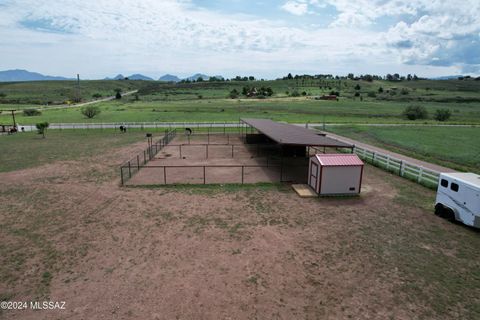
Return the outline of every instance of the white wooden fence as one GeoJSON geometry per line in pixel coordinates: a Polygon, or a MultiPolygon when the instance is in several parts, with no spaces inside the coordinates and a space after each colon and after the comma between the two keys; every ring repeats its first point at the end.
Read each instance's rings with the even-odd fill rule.
{"type": "MultiPolygon", "coordinates": [[[[206,128],[238,128],[242,126],[239,121],[219,121],[217,122],[129,122],[107,123],[51,123],[48,129],[116,129],[122,126],[129,128],[145,129],[150,128],[167,128],[171,129],[176,128],[206,128]]],[[[23,127],[25,131],[36,131],[35,125],[26,125],[18,124],[19,130],[23,127]]]]}
{"type": "Polygon", "coordinates": [[[428,169],[413,163],[392,157],[387,154],[385,154],[374,151],[368,149],[355,146],[354,151],[361,159],[376,166],[397,174],[402,177],[404,177],[431,188],[436,188],[438,185],[439,176],[440,172],[434,170],[428,169]]]}

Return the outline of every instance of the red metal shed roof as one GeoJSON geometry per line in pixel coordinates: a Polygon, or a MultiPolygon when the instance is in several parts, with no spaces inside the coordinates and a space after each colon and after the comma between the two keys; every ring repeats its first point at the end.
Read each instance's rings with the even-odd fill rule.
{"type": "Polygon", "coordinates": [[[364,164],[360,158],[355,154],[316,154],[315,156],[318,160],[322,166],[360,166],[364,165],[364,164]]]}

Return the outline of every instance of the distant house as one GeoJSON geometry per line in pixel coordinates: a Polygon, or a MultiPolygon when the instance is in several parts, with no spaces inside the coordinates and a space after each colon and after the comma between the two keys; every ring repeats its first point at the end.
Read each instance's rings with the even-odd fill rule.
{"type": "Polygon", "coordinates": [[[314,98],[317,100],[338,100],[338,99],[337,95],[323,95],[319,97],[314,98]]]}

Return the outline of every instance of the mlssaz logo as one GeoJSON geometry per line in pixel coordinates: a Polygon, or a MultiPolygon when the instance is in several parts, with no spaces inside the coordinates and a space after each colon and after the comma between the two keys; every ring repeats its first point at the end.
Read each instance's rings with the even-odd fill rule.
{"type": "Polygon", "coordinates": [[[42,302],[36,301],[34,302],[30,302],[30,309],[41,310],[65,310],[65,301],[53,302],[55,301],[44,301],[42,302]]]}

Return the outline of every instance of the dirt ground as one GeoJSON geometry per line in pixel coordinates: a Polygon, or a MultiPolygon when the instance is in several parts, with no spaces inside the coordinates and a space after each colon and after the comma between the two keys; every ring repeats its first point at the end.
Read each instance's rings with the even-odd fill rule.
{"type": "MultiPolygon", "coordinates": [[[[440,241],[427,241],[433,232],[450,233],[460,239],[471,231],[439,219],[416,201],[402,201],[402,192],[412,192],[433,200],[433,192],[367,165],[361,196],[352,198],[299,198],[288,185],[238,188],[209,187],[205,188],[135,188],[119,186],[118,165],[143,148],[144,142],[84,161],[57,162],[36,168],[0,174],[0,209],[2,250],[0,292],[4,301],[66,301],[66,310],[21,310],[0,312],[0,318],[9,319],[371,319],[469,318],[464,305],[453,305],[445,313],[426,297],[412,296],[406,284],[424,279],[402,271],[402,258],[392,261],[397,243],[409,245],[408,251],[424,246],[443,259],[455,254],[457,243],[448,251],[440,241]]],[[[431,284],[421,293],[438,292],[431,284]]]]}
{"type": "Polygon", "coordinates": [[[308,167],[308,162],[303,159],[284,159],[284,166],[289,169],[281,171],[280,167],[281,163],[279,156],[271,148],[260,145],[246,145],[238,134],[220,135],[197,135],[190,138],[180,134],[168,145],[157,154],[154,160],[149,161],[147,165],[129,179],[125,184],[134,186],[149,185],[180,184],[243,183],[253,183],[290,181],[300,183],[306,183],[308,167]]]}

